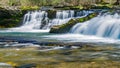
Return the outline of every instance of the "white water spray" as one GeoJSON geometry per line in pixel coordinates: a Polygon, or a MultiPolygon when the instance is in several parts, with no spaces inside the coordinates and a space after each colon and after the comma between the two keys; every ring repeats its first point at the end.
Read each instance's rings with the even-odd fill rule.
{"type": "Polygon", "coordinates": [[[113,14],[115,15],[105,15],[96,17],[88,21],[83,23],[79,23],[74,26],[71,30],[71,33],[77,34],[75,33],[79,34],[88,35],[92,35],[96,36],[109,38],[116,39],[120,39],[120,16],[117,14],[113,14]]]}

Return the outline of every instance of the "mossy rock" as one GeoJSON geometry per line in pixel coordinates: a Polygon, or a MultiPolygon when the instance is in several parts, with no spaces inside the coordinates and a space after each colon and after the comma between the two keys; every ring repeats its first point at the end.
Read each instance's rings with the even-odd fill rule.
{"type": "Polygon", "coordinates": [[[21,19],[2,19],[4,20],[0,20],[0,28],[9,28],[19,26],[20,24],[21,19]]]}
{"type": "Polygon", "coordinates": [[[22,24],[21,23],[21,22],[24,15],[25,14],[29,11],[31,10],[35,10],[40,9],[36,6],[31,7],[27,6],[29,7],[25,6],[27,7],[20,7],[19,10],[17,10],[13,8],[13,10],[0,7],[0,28],[7,28],[16,27],[22,24]]]}
{"type": "Polygon", "coordinates": [[[2,8],[0,10],[0,18],[3,19],[4,18],[8,18],[12,16],[9,12],[9,11],[2,8]]]}
{"type": "Polygon", "coordinates": [[[84,22],[89,20],[97,16],[97,13],[91,13],[93,14],[89,14],[88,16],[82,18],[72,19],[67,23],[62,25],[57,26],[53,26],[50,31],[50,33],[65,33],[69,32],[72,27],[76,24],[80,22],[84,22]]]}
{"type": "Polygon", "coordinates": [[[0,8],[0,28],[9,28],[19,26],[21,22],[23,15],[21,11],[17,10],[10,10],[2,8],[0,8]]]}

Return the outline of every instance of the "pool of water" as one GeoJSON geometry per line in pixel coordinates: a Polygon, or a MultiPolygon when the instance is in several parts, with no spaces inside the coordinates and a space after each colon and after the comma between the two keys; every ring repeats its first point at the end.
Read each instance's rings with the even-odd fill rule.
{"type": "Polygon", "coordinates": [[[8,40],[15,41],[30,41],[32,42],[28,42],[31,43],[33,42],[31,41],[41,42],[80,42],[91,43],[106,44],[120,44],[120,40],[114,39],[105,38],[92,36],[77,34],[54,34],[46,32],[1,32],[0,35],[0,41],[4,41],[8,40]]]}

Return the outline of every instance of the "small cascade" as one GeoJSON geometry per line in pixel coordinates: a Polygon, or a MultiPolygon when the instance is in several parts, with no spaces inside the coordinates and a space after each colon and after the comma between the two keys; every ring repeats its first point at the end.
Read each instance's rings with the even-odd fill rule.
{"type": "Polygon", "coordinates": [[[73,10],[69,11],[70,10],[66,11],[68,10],[64,11],[58,11],[56,14],[56,19],[65,19],[74,17],[74,11],[73,10]]]}
{"type": "Polygon", "coordinates": [[[109,38],[116,39],[120,39],[120,15],[116,14],[112,15],[108,14],[107,16],[106,14],[101,16],[100,14],[99,16],[92,19],[83,23],[79,23],[74,26],[73,27],[70,32],[72,33],[79,34],[88,35],[92,35],[96,36],[109,38]]]}
{"type": "MultiPolygon", "coordinates": [[[[75,18],[74,14],[75,16],[75,12],[73,10],[69,11],[70,10],[66,11],[68,10],[64,11],[60,11],[56,12],[56,18],[51,20],[50,19],[49,26],[49,27],[53,27],[52,26],[65,24],[67,22],[72,18],[75,18]]],[[[79,15],[79,17],[80,17],[80,16],[79,15]]]]}
{"type": "Polygon", "coordinates": [[[51,14],[49,15],[50,14],[46,11],[42,11],[41,10],[37,11],[30,11],[24,15],[23,23],[20,27],[12,28],[9,29],[5,32],[34,32],[32,31],[39,32],[39,31],[42,32],[40,31],[45,32],[43,31],[47,32],[45,31],[49,32],[50,28],[54,26],[63,24],[68,22],[70,19],[75,18],[82,17],[87,15],[91,13],[93,13],[93,11],[83,11],[85,10],[81,11],[69,10],[60,10],[56,11],[55,15],[56,13],[56,16],[52,19],[47,16],[50,15],[48,16],[53,15],[51,14]]]}
{"type": "MultiPolygon", "coordinates": [[[[40,23],[44,21],[44,20],[47,21],[48,20],[47,13],[48,12],[42,11],[37,11],[33,12],[29,12],[26,14],[25,14],[23,22],[23,25],[20,27],[24,28],[29,27],[27,28],[36,29],[40,29],[40,26],[44,26],[40,23]]],[[[43,24],[44,24],[44,23],[43,22],[43,24]]]]}
{"type": "Polygon", "coordinates": [[[33,29],[41,29],[45,30],[46,29],[50,29],[52,26],[59,25],[63,24],[67,22],[72,18],[74,18],[84,16],[90,13],[90,11],[80,11],[76,12],[76,15],[74,10],[65,10],[63,11],[57,11],[56,13],[56,17],[53,19],[52,20],[48,18],[48,14],[47,11],[41,11],[29,12],[26,14],[25,14],[22,27],[26,27],[29,26],[33,29]]]}

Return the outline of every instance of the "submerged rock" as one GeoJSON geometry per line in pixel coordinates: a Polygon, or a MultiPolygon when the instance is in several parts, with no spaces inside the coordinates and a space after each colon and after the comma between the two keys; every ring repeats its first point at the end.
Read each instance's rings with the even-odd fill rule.
{"type": "Polygon", "coordinates": [[[69,21],[68,22],[68,23],[62,25],[54,26],[51,28],[50,33],[65,33],[69,32],[70,29],[76,24],[80,22],[83,22],[93,18],[97,16],[97,13],[93,13],[88,15],[87,16],[82,18],[72,19],[69,21]]]}

